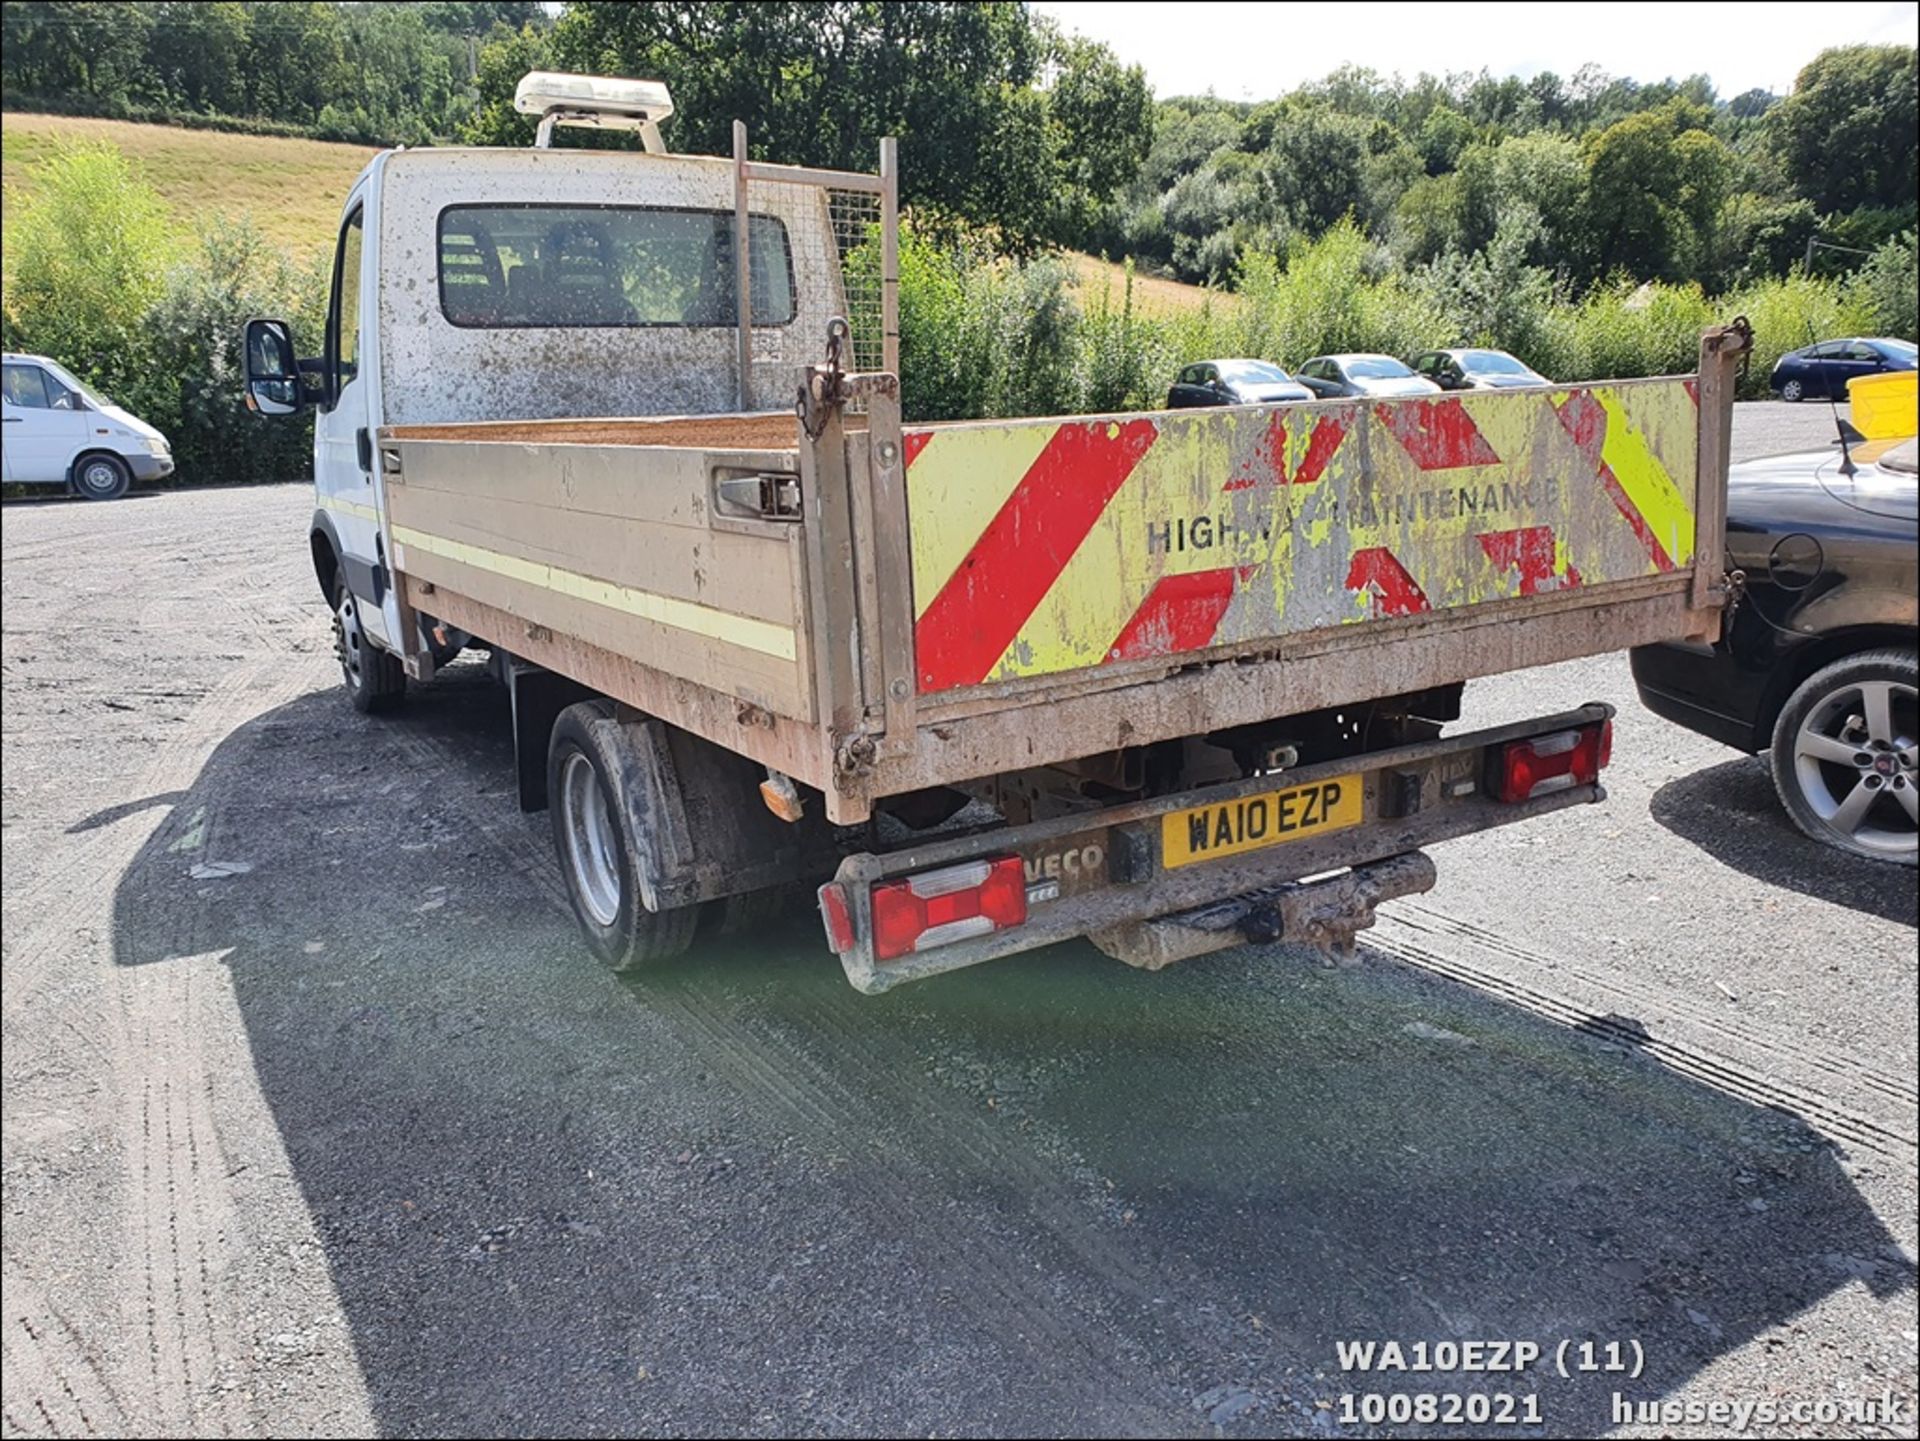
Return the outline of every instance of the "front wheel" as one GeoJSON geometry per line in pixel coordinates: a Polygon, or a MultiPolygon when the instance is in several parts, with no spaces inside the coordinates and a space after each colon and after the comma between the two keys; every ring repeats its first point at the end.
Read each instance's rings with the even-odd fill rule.
{"type": "Polygon", "coordinates": [[[565,708],[556,719],[549,746],[548,791],[556,845],[574,913],[594,955],[615,972],[636,970],[684,953],[694,940],[701,913],[696,905],[654,912],[645,907],[637,863],[649,841],[622,799],[621,729],[605,701],[584,701],[565,708]]]}
{"type": "Polygon", "coordinates": [[[1916,775],[1916,747],[1920,745],[1919,664],[1914,653],[1890,649],[1863,653],[1832,663],[1808,678],[1793,694],[1775,725],[1771,758],[1774,781],[1790,817],[1812,838],[1858,856],[1915,866],[1920,832],[1920,775],[1916,775]]]}
{"type": "Polygon", "coordinates": [[[406,678],[400,659],[376,646],[361,624],[358,600],[342,579],[335,584],[333,625],[335,647],[348,697],[356,710],[368,714],[387,713],[397,708],[404,701],[406,678]]]}
{"type": "Polygon", "coordinates": [[[125,462],[117,456],[103,453],[97,453],[82,457],[75,467],[73,478],[75,490],[86,499],[103,501],[117,499],[127,493],[131,482],[130,472],[125,462]]]}
{"type": "Polygon", "coordinates": [[[1789,379],[1783,383],[1780,389],[1781,399],[1790,403],[1802,400],[1804,396],[1804,390],[1803,383],[1796,379],[1789,379]]]}

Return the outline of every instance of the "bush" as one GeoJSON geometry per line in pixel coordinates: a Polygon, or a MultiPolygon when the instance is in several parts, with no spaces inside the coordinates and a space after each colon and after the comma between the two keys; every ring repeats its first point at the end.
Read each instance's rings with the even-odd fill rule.
{"type": "Polygon", "coordinates": [[[145,317],[165,292],[177,249],[173,229],[161,198],[111,146],[89,145],[61,149],[37,166],[25,197],[7,196],[4,247],[6,346],[48,354],[110,394],[125,394],[147,369],[145,317]]]}
{"type": "Polygon", "coordinates": [[[152,369],[132,408],[164,431],[172,442],[179,475],[190,480],[243,483],[292,479],[310,472],[311,424],[261,418],[246,410],[241,344],[244,321],[254,315],[275,315],[291,320],[296,336],[317,337],[322,333],[329,277],[322,257],[299,269],[247,221],[207,228],[200,236],[198,251],[173,270],[167,292],[146,318],[152,341],[152,369]]]}
{"type": "Polygon", "coordinates": [[[1920,337],[1920,249],[1915,231],[1911,230],[1880,245],[1856,277],[1857,298],[1872,314],[1871,328],[1878,334],[1912,340],[1920,337]]]}
{"type": "Polygon", "coordinates": [[[167,435],[173,446],[180,480],[203,482],[245,482],[294,478],[308,470],[310,427],[255,418],[245,410],[239,349],[242,323],[250,314],[278,314],[293,319],[300,334],[319,333],[328,279],[320,259],[300,270],[246,222],[210,217],[196,242],[183,252],[160,199],[111,146],[63,149],[34,169],[28,196],[7,206],[4,313],[6,346],[51,356],[167,435]]]}

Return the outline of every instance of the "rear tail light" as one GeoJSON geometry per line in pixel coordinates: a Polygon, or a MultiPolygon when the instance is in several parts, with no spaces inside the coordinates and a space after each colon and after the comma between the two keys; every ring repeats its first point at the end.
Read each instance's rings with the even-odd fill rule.
{"type": "Polygon", "coordinates": [[[1512,742],[1492,751],[1492,791],[1501,802],[1519,802],[1577,786],[1593,784],[1611,758],[1612,734],[1611,720],[1586,727],[1512,742]]]}
{"type": "Polygon", "coordinates": [[[853,949],[856,937],[851,906],[845,887],[837,882],[829,882],[819,887],[818,896],[823,922],[831,949],[842,956],[853,949]]]}
{"type": "Polygon", "coordinates": [[[1017,855],[962,864],[883,883],[870,892],[875,958],[885,960],[1017,926],[1027,920],[1027,901],[1023,861],[1017,855]]]}

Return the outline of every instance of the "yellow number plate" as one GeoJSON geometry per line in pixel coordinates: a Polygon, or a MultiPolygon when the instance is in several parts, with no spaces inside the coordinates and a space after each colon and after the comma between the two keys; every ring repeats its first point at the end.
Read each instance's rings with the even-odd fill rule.
{"type": "Polygon", "coordinates": [[[1169,813],[1162,820],[1162,858],[1165,869],[1248,852],[1310,835],[1316,835],[1356,825],[1362,820],[1363,792],[1361,776],[1355,774],[1169,813]]]}

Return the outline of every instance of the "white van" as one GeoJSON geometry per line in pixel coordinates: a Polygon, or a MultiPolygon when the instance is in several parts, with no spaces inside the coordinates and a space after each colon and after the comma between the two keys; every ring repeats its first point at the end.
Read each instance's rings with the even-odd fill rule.
{"type": "Polygon", "coordinates": [[[161,432],[97,394],[58,363],[41,356],[7,353],[0,368],[0,408],[5,423],[0,448],[6,482],[37,485],[64,485],[85,498],[108,501],[124,494],[134,479],[149,481],[163,478],[175,470],[169,443],[161,432]]]}

